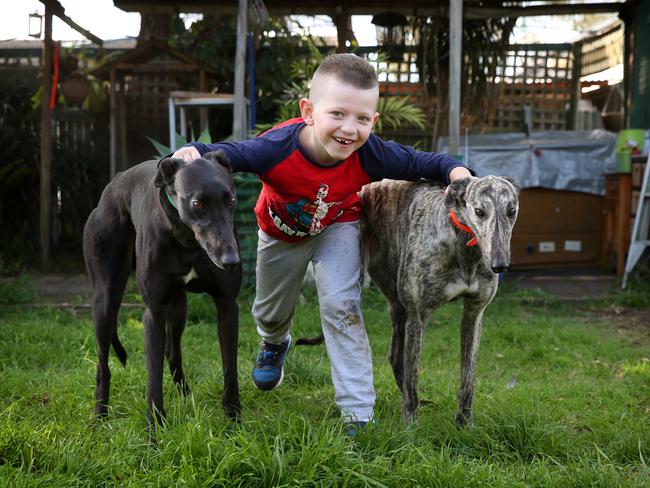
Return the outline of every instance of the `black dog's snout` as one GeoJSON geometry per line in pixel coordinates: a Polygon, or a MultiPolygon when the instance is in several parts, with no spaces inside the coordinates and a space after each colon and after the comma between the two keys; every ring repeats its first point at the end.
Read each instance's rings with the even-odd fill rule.
{"type": "Polygon", "coordinates": [[[240,264],[241,260],[238,252],[234,249],[229,249],[221,254],[219,260],[221,265],[226,269],[231,269],[235,267],[240,264]]]}
{"type": "Polygon", "coordinates": [[[494,265],[491,267],[492,271],[496,274],[506,271],[508,268],[508,264],[503,263],[499,263],[495,265],[494,265]]]}
{"type": "Polygon", "coordinates": [[[224,268],[229,269],[231,269],[235,267],[239,264],[240,261],[238,259],[235,261],[229,262],[222,260],[221,264],[222,264],[224,268]]]}

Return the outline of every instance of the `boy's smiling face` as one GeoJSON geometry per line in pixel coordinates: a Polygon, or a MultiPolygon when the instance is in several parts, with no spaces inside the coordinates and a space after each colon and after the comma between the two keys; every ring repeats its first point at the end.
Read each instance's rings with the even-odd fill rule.
{"type": "Polygon", "coordinates": [[[304,98],[300,100],[301,114],[306,124],[300,134],[300,142],[311,158],[321,165],[332,165],[347,158],[366,142],[379,115],[376,111],[379,95],[377,86],[369,89],[361,89],[340,80],[332,74],[318,79],[318,86],[312,85],[312,99],[304,98]]]}

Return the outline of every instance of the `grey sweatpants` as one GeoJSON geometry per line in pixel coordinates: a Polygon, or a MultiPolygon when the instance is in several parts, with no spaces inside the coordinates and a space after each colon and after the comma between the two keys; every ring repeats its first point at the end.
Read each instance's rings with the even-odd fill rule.
{"type": "Polygon", "coordinates": [[[319,234],[296,243],[287,242],[272,237],[260,230],[258,234],[256,296],[252,310],[260,338],[270,343],[279,344],[289,336],[296,303],[304,276],[309,262],[313,262],[323,333],[330,362],[336,402],[344,419],[366,421],[372,418],[375,399],[371,353],[360,306],[361,297],[360,270],[359,222],[345,222],[331,225],[319,234]]]}

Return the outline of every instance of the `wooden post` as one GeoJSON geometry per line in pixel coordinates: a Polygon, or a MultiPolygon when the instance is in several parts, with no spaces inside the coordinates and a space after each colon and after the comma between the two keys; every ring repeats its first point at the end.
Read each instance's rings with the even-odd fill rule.
{"type": "Polygon", "coordinates": [[[234,91],[235,98],[233,112],[233,134],[235,140],[243,140],[247,139],[246,115],[245,112],[246,108],[244,95],[245,85],[246,34],[247,32],[247,0],[239,0],[237,27],[237,39],[235,61],[235,68],[234,91]]]}
{"type": "Polygon", "coordinates": [[[582,59],[582,42],[575,42],[572,47],[572,55],[573,59],[572,68],[572,88],[569,113],[568,128],[573,130],[577,130],[578,122],[578,113],[579,115],[578,107],[581,94],[581,86],[580,82],[582,59]]]}
{"type": "MultiPolygon", "coordinates": [[[[202,107],[199,109],[200,125],[200,132],[201,134],[209,127],[208,111],[208,107],[202,107]]],[[[205,70],[201,69],[199,73],[199,91],[204,93],[208,91],[207,88],[207,82],[205,70]]],[[[198,138],[199,134],[196,135],[198,138]]]]}
{"type": "Polygon", "coordinates": [[[449,78],[449,154],[454,155],[459,155],[460,124],[461,75],[462,51],[463,17],[463,9],[462,0],[450,0],[450,14],[449,19],[450,43],[449,64],[450,62],[449,78]]]}
{"type": "Polygon", "coordinates": [[[126,92],[125,94],[126,86],[125,79],[124,77],[119,80],[119,127],[120,135],[119,139],[120,153],[119,170],[124,170],[128,168],[127,153],[127,128],[126,105],[126,92]]]}
{"type": "Polygon", "coordinates": [[[42,269],[46,269],[49,265],[50,251],[51,217],[51,174],[52,152],[52,112],[50,108],[52,57],[52,9],[50,3],[45,1],[45,33],[43,47],[43,78],[42,83],[43,93],[41,105],[41,153],[40,176],[40,201],[39,224],[40,248],[40,264],[42,269]]]}
{"type": "Polygon", "coordinates": [[[110,72],[110,144],[110,180],[114,177],[117,171],[117,125],[116,102],[116,74],[115,69],[111,69],[110,72]]]}
{"type": "Polygon", "coordinates": [[[632,96],[634,84],[634,66],[637,61],[634,57],[636,38],[634,24],[627,8],[623,17],[624,39],[624,50],[623,54],[624,64],[623,87],[624,91],[623,102],[623,115],[622,128],[629,128],[631,125],[631,111],[632,96]]]}

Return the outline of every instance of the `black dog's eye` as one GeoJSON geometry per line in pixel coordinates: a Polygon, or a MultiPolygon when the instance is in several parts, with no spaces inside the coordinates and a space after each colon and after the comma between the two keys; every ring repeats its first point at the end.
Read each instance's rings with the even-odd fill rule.
{"type": "Polygon", "coordinates": [[[475,208],[475,214],[479,217],[483,217],[485,216],[485,212],[481,209],[479,208],[475,208]]]}
{"type": "Polygon", "coordinates": [[[199,200],[192,200],[191,203],[192,208],[196,210],[203,210],[204,206],[202,202],[199,200]]]}
{"type": "Polygon", "coordinates": [[[228,205],[232,207],[236,205],[237,201],[236,195],[232,193],[228,199],[228,205]]]}
{"type": "Polygon", "coordinates": [[[513,207],[509,209],[507,213],[508,217],[514,217],[516,214],[516,209],[517,208],[513,207]]]}

